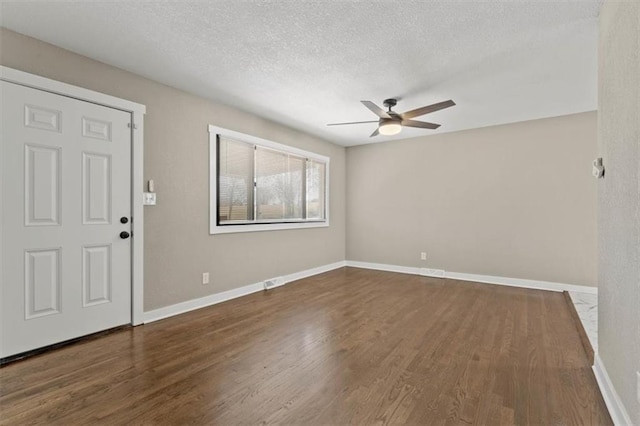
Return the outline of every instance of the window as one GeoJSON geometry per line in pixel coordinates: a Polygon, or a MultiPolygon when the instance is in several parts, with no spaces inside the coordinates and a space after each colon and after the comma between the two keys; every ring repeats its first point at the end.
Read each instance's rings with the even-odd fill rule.
{"type": "Polygon", "coordinates": [[[210,234],[328,226],[328,196],[329,158],[255,137],[209,125],[210,141],[210,234]]]}

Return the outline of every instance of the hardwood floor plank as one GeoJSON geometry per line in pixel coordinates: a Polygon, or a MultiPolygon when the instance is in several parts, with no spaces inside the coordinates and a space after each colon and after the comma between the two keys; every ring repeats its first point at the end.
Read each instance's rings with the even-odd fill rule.
{"type": "Polygon", "coordinates": [[[66,347],[0,368],[0,424],[120,425],[139,424],[413,424],[456,425],[532,424],[611,425],[609,417],[562,294],[557,293],[350,268],[343,268],[278,288],[66,347]]]}

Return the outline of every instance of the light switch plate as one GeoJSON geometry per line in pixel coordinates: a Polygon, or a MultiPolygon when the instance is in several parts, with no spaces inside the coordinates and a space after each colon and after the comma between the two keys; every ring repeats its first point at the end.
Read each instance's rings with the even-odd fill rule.
{"type": "Polygon", "coordinates": [[[638,371],[636,372],[637,380],[637,400],[640,405],[640,371],[638,371]]]}
{"type": "Polygon", "coordinates": [[[144,192],[143,199],[143,205],[156,205],[156,193],[152,192],[144,192]]]}

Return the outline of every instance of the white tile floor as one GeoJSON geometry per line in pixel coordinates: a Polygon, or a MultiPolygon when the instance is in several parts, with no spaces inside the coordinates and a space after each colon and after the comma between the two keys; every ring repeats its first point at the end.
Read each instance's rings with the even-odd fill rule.
{"type": "Polygon", "coordinates": [[[593,294],[576,292],[568,292],[571,298],[593,348],[595,353],[598,353],[597,330],[598,326],[597,313],[597,294],[593,294]]]}

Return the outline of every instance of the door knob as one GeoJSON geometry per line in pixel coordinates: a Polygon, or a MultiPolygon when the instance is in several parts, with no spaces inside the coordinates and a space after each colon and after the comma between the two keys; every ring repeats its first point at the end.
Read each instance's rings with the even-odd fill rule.
{"type": "Polygon", "coordinates": [[[126,239],[130,237],[130,236],[129,232],[123,231],[119,234],[121,239],[126,239]]]}
{"type": "Polygon", "coordinates": [[[128,218],[125,216],[124,216],[120,218],[120,222],[123,224],[129,223],[128,222],[128,218]]]}

